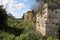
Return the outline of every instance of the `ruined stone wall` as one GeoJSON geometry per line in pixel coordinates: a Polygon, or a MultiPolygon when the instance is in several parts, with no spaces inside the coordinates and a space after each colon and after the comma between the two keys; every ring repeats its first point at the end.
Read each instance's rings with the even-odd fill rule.
{"type": "MultiPolygon", "coordinates": [[[[53,9],[53,10],[49,8],[48,9],[48,17],[46,23],[46,35],[54,36],[58,36],[58,33],[60,21],[60,9],[56,8],[58,9],[53,9]]],[[[51,7],[52,7],[52,6],[51,5],[51,7]]]]}
{"type": "Polygon", "coordinates": [[[55,4],[54,5],[49,5],[49,3],[47,3],[42,6],[42,9],[40,9],[41,12],[38,12],[36,16],[36,30],[38,30],[42,34],[42,36],[58,36],[58,30],[59,30],[59,22],[60,22],[60,10],[58,6],[56,6],[55,4]],[[55,5],[55,6],[54,5],[55,5]],[[49,7],[50,6],[50,7],[49,7]],[[54,6],[54,7],[53,6],[54,6]],[[51,8],[52,7],[52,8],[51,8]],[[58,8],[57,8],[58,7],[58,8]]]}
{"type": "Polygon", "coordinates": [[[47,14],[48,12],[47,5],[46,3],[38,13],[36,16],[36,30],[38,30],[44,37],[46,34],[46,26],[45,22],[47,19],[47,14]]]}
{"type": "Polygon", "coordinates": [[[25,13],[24,16],[24,20],[29,20],[29,17],[27,13],[25,13]]]}
{"type": "Polygon", "coordinates": [[[33,12],[31,11],[26,11],[28,12],[24,14],[24,20],[32,20],[33,18],[33,12]]]}

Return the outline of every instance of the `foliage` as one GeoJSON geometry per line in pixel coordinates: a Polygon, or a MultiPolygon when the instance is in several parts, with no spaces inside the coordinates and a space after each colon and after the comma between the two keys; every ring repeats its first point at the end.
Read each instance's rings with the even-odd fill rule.
{"type": "Polygon", "coordinates": [[[20,36],[20,40],[29,40],[30,38],[29,37],[29,33],[24,33],[26,34],[21,34],[20,36]]]}
{"type": "Polygon", "coordinates": [[[6,20],[7,14],[6,10],[4,9],[2,5],[0,7],[0,20],[1,18],[0,22],[0,26],[4,25],[6,20]]]}
{"type": "Polygon", "coordinates": [[[58,38],[54,37],[47,37],[47,40],[60,40],[58,38]]]}
{"type": "Polygon", "coordinates": [[[4,32],[0,31],[0,39],[3,40],[10,40],[14,39],[15,35],[4,32]]]}

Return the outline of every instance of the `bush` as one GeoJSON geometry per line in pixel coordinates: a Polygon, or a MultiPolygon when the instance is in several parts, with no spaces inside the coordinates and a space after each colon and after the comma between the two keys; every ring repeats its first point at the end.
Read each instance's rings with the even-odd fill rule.
{"type": "Polygon", "coordinates": [[[56,37],[47,37],[47,40],[60,40],[56,37]]]}
{"type": "Polygon", "coordinates": [[[29,33],[24,33],[26,34],[21,34],[20,36],[20,40],[30,40],[29,35],[29,33]]]}

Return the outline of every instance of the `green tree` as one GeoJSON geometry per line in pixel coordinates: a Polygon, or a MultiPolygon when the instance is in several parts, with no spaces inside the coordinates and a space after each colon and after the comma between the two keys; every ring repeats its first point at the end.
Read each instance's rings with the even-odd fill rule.
{"type": "Polygon", "coordinates": [[[6,24],[5,22],[7,17],[7,13],[5,9],[4,9],[2,5],[0,7],[0,27],[6,24]]]}

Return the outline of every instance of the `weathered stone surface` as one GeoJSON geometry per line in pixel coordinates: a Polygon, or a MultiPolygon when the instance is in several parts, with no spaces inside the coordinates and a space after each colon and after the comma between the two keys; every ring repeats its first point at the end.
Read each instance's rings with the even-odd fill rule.
{"type": "Polygon", "coordinates": [[[42,34],[42,36],[58,36],[59,25],[60,23],[59,23],[60,22],[60,8],[57,8],[55,7],[56,9],[55,10],[53,6],[55,6],[55,4],[53,4],[53,6],[51,6],[51,4],[49,5],[49,3],[45,3],[37,14],[36,16],[36,30],[38,30],[42,34]],[[51,9],[50,7],[52,7],[51,9]],[[49,6],[50,6],[50,7],[49,6]],[[41,12],[40,11],[41,11],[41,12]]]}
{"type": "Polygon", "coordinates": [[[28,12],[24,14],[24,20],[32,20],[33,18],[33,12],[31,11],[26,11],[28,12]]]}

